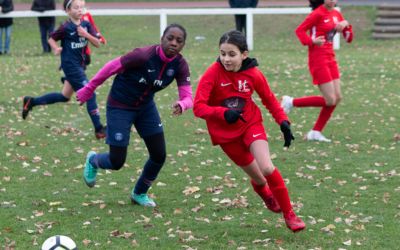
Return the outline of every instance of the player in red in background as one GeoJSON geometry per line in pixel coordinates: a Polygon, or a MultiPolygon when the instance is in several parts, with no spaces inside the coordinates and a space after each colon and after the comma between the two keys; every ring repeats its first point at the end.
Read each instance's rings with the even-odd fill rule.
{"type": "Polygon", "coordinates": [[[289,122],[287,117],[269,86],[262,72],[257,68],[258,64],[256,60],[248,57],[248,49],[245,36],[240,31],[230,31],[221,36],[219,44],[220,54],[218,60],[211,65],[200,79],[194,102],[194,112],[195,116],[205,119],[213,145],[219,145],[222,149],[251,179],[251,183],[255,192],[261,197],[268,208],[272,211],[278,213],[282,212],[288,228],[295,232],[305,229],[305,224],[293,211],[287,189],[280,173],[271,160],[267,138],[260,109],[254,102],[252,98],[253,91],[257,93],[266,107],[280,126],[284,136],[285,142],[284,146],[288,148],[294,138],[291,131],[289,122]]]}
{"type": "MultiPolygon", "coordinates": [[[[83,0],[82,1],[85,7],[84,8],[83,13],[82,20],[87,21],[88,21],[95,30],[97,32],[96,36],[98,37],[101,43],[105,45],[107,42],[103,35],[101,34],[99,29],[97,27],[92,16],[86,7],[86,2],[83,0]]],[[[88,65],[91,63],[91,51],[89,46],[87,46],[85,52],[85,64],[88,65]]]]}
{"type": "Polygon", "coordinates": [[[319,116],[312,130],[307,133],[306,139],[318,141],[331,142],[321,133],[342,97],[340,79],[340,74],[333,47],[333,37],[337,32],[341,32],[348,43],[352,42],[353,36],[352,27],[335,8],[338,0],[310,0],[310,6],[313,10],[297,28],[295,32],[301,43],[309,48],[308,59],[309,70],[313,80],[313,84],[318,86],[322,96],[309,96],[294,98],[287,96],[283,96],[281,104],[287,115],[293,107],[322,107],[319,116]]]}

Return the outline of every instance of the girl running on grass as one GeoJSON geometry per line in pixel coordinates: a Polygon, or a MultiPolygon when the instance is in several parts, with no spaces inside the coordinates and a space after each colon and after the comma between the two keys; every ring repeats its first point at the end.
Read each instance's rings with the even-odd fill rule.
{"type": "Polygon", "coordinates": [[[303,45],[308,46],[308,60],[309,70],[313,80],[313,84],[317,85],[322,95],[316,96],[307,96],[296,98],[288,96],[283,96],[281,104],[287,115],[293,107],[320,107],[321,110],[312,130],[307,133],[306,139],[310,141],[314,140],[317,141],[330,142],[331,140],[326,138],[322,133],[324,128],[342,97],[340,78],[340,74],[333,47],[333,37],[338,32],[342,32],[346,42],[350,43],[353,38],[352,27],[335,8],[337,0],[310,0],[310,6],[313,10],[297,28],[295,32],[298,38],[303,45]],[[310,34],[306,34],[309,30],[310,34]]]}
{"type": "MultiPolygon", "coordinates": [[[[92,44],[96,47],[100,47],[100,41],[96,36],[96,32],[88,21],[82,21],[83,9],[83,2],[80,0],[65,0],[63,6],[69,17],[70,18],[54,32],[51,35],[48,41],[55,55],[61,55],[61,67],[65,75],[65,80],[61,93],[57,92],[49,93],[38,97],[24,96],[23,101],[22,118],[25,119],[33,107],[40,105],[47,105],[62,102],[68,102],[73,94],[87,84],[88,80],[85,73],[85,68],[84,55],[88,42],[92,44]],[[58,44],[57,41],[61,41],[61,48],[58,44]]],[[[104,138],[105,134],[104,127],[101,123],[98,107],[96,101],[96,95],[92,95],[87,102],[87,111],[91,119],[95,132],[96,139],[104,138]]]]}
{"type": "Polygon", "coordinates": [[[129,144],[132,124],[134,125],[138,133],[144,141],[150,155],[144,166],[142,173],[130,195],[132,201],[143,206],[155,207],[156,203],[147,194],[148,190],[157,177],[166,159],[166,151],[163,127],[154,99],[155,93],[167,87],[175,80],[178,86],[179,100],[174,103],[172,113],[177,116],[193,106],[189,68],[187,62],[180,53],[185,44],[187,34],[184,28],[178,24],[171,24],[164,30],[160,44],[137,48],[122,56],[114,59],[105,64],[84,88],[77,92],[77,98],[82,104],[91,98],[96,88],[111,76],[116,74],[108,97],[106,114],[107,118],[107,137],[106,142],[109,146],[109,153],[96,153],[92,151],[87,154],[84,172],[84,181],[90,187],[94,187],[98,169],[118,170],[123,167],[127,156],[127,149],[129,144]]]}
{"type": "Polygon", "coordinates": [[[273,164],[271,160],[267,138],[260,109],[253,101],[252,95],[255,91],[279,125],[284,135],[285,142],[284,146],[289,147],[293,138],[288,119],[270,88],[262,72],[257,68],[258,64],[256,59],[248,57],[248,48],[245,37],[240,31],[229,31],[220,37],[219,48],[220,52],[219,57],[206,71],[200,79],[194,102],[194,112],[195,116],[205,119],[213,145],[219,145],[229,158],[237,164],[250,178],[254,190],[263,200],[266,206],[275,213],[282,213],[288,228],[295,232],[305,229],[305,224],[293,211],[287,189],[279,171],[273,164]]]}

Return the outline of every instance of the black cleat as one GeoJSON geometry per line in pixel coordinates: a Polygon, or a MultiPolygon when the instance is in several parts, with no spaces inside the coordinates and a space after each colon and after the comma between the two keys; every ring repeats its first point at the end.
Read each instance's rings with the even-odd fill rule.
{"type": "Polygon", "coordinates": [[[23,105],[22,114],[22,118],[25,120],[31,110],[32,110],[33,106],[32,104],[33,98],[34,97],[26,96],[23,99],[23,105]]]}

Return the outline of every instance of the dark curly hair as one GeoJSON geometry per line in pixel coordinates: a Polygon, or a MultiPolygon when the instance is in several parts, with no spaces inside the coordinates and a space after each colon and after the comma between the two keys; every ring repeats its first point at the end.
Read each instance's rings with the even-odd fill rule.
{"type": "Polygon", "coordinates": [[[320,5],[324,4],[324,0],[309,0],[310,5],[309,3],[309,5],[312,9],[313,10],[314,10],[320,6],[320,5]]]}

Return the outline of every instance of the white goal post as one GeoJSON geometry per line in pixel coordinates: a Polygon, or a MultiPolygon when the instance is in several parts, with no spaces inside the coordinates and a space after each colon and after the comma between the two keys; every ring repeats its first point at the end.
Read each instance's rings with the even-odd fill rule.
{"type": "MultiPolygon", "coordinates": [[[[284,8],[193,8],[189,9],[187,8],[171,9],[167,8],[155,9],[91,9],[90,12],[93,16],[151,16],[158,15],[160,18],[160,37],[168,24],[167,19],[168,15],[229,15],[242,14],[246,15],[247,22],[246,23],[246,30],[247,32],[246,37],[249,49],[253,51],[254,47],[253,33],[254,27],[253,16],[259,14],[279,15],[284,14],[309,14],[312,9],[301,7],[297,8],[293,7],[286,7],[284,8]]],[[[61,10],[53,10],[51,11],[38,12],[32,11],[13,11],[6,14],[0,13],[0,18],[5,17],[12,17],[17,18],[28,17],[51,16],[66,16],[65,12],[61,10]]],[[[338,32],[334,38],[334,49],[340,49],[340,36],[338,32]]]]}

